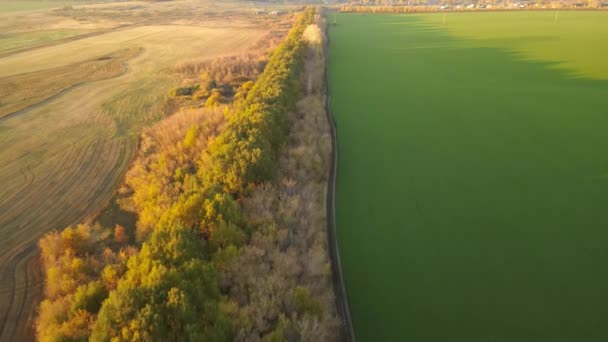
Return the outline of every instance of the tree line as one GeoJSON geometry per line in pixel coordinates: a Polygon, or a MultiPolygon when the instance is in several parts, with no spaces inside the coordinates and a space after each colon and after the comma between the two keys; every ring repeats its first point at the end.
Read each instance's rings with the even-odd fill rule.
{"type": "Polygon", "coordinates": [[[335,338],[339,325],[334,309],[325,232],[324,194],[329,141],[320,92],[310,87],[310,75],[305,76],[306,64],[318,62],[319,43],[309,38],[310,26],[321,25],[314,9],[310,8],[301,13],[284,41],[276,47],[256,81],[239,90],[231,101],[175,114],[149,130],[142,140],[139,156],[126,177],[126,183],[132,192],[128,203],[138,215],[137,229],[133,231],[117,225],[111,229],[87,223],[46,235],[39,243],[45,272],[45,298],[40,306],[36,329],[40,341],[241,341],[330,340],[335,338]]]}
{"type": "Polygon", "coordinates": [[[355,13],[417,13],[438,12],[447,10],[457,12],[496,11],[518,11],[523,9],[532,10],[567,9],[578,9],[585,10],[602,8],[602,0],[587,0],[575,3],[566,3],[548,0],[538,0],[532,1],[524,0],[520,1],[480,0],[459,1],[453,0],[445,0],[439,1],[436,5],[424,0],[361,0],[338,7],[340,12],[355,13]]]}

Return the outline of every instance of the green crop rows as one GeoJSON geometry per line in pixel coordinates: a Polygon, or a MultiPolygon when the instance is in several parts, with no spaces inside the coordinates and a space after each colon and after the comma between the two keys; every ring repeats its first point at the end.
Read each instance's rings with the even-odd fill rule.
{"type": "Polygon", "coordinates": [[[337,122],[339,151],[337,191],[337,229],[357,339],[363,341],[608,341],[608,12],[545,12],[400,15],[338,14],[330,31],[330,77],[333,113],[337,122]]]}

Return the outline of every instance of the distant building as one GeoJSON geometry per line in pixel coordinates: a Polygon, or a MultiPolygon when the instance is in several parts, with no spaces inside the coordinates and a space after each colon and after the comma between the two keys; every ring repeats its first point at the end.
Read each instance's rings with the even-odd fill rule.
{"type": "Polygon", "coordinates": [[[268,13],[270,14],[268,15],[274,16],[278,16],[282,14],[282,12],[278,11],[272,11],[268,13]]]}

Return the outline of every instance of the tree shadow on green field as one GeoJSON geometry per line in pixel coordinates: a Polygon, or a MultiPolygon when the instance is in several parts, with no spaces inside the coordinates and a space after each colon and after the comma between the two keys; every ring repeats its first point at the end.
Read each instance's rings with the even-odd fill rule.
{"type": "MultiPolygon", "coordinates": [[[[338,124],[339,152],[337,194],[337,223],[342,258],[357,337],[361,341],[608,341],[608,272],[601,271],[608,262],[608,176],[608,115],[607,106],[608,80],[590,80],[575,71],[562,69],[561,63],[530,60],[513,51],[487,47],[448,34],[445,30],[429,25],[416,16],[370,15],[342,15],[331,31],[330,74],[333,113],[338,124]]],[[[541,35],[528,38],[533,41],[543,39],[541,35]]]]}

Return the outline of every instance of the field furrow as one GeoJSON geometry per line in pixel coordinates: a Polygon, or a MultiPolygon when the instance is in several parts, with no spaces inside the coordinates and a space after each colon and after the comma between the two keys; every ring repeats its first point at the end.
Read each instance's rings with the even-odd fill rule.
{"type": "MultiPolygon", "coordinates": [[[[6,212],[11,214],[3,216],[0,222],[3,226],[13,225],[17,228],[21,227],[23,218],[37,217],[31,213],[32,208],[45,208],[41,204],[50,201],[56,203],[55,201],[51,201],[51,197],[45,198],[38,197],[40,193],[55,195],[60,191],[57,187],[62,185],[59,181],[67,179],[71,176],[75,175],[81,165],[80,162],[83,154],[88,154],[95,145],[90,143],[75,150],[73,154],[67,153],[66,158],[62,160],[65,163],[60,164],[39,181],[30,187],[31,191],[24,191],[17,201],[11,203],[2,209],[6,212]]],[[[14,233],[13,230],[4,230],[4,234],[14,233]]],[[[62,186],[68,186],[66,183],[62,186]]]]}

